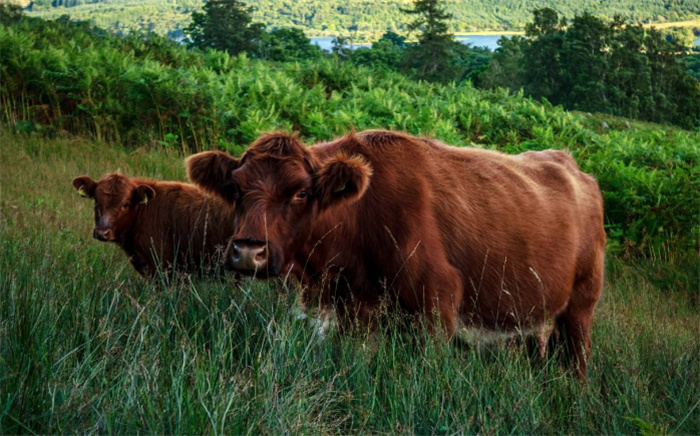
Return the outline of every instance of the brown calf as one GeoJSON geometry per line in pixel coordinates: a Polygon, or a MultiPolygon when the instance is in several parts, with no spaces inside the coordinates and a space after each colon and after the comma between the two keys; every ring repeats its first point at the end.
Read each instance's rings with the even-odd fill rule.
{"type": "Polygon", "coordinates": [[[187,159],[190,180],[236,204],[236,234],[232,234],[225,256],[234,269],[267,277],[292,273],[306,285],[306,298],[318,298],[322,305],[334,305],[341,322],[350,318],[371,321],[382,300],[411,313],[424,313],[431,325],[439,320],[449,337],[456,333],[474,337],[538,333],[544,347],[546,325],[555,320],[563,328],[572,361],[581,376],[585,376],[593,311],[601,294],[606,237],[603,227],[603,203],[596,179],[580,171],[570,155],[562,151],[529,152],[514,156],[488,150],[450,147],[439,142],[388,131],[365,131],[307,148],[293,136],[272,133],[257,140],[239,160],[220,153],[200,153],[187,159]]]}
{"type": "Polygon", "coordinates": [[[73,185],[80,195],[95,200],[95,228],[92,236],[100,241],[114,242],[124,250],[134,268],[142,275],[151,276],[155,274],[158,267],[171,268],[187,272],[199,272],[214,266],[234,228],[233,208],[228,204],[203,192],[195,186],[176,182],[159,182],[143,179],[129,178],[113,172],[96,182],[88,176],[81,176],[73,179],[73,185]]]}

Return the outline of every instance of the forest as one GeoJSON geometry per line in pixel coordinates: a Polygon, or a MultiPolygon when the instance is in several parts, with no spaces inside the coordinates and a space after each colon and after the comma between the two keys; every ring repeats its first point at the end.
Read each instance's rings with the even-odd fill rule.
{"type": "MultiPolygon", "coordinates": [[[[448,11],[454,16],[449,25],[452,32],[469,32],[487,30],[522,30],[530,19],[532,10],[544,7],[552,7],[561,15],[568,18],[588,12],[604,19],[619,15],[629,22],[640,23],[692,20],[700,20],[700,4],[691,1],[633,0],[613,1],[581,0],[560,0],[552,2],[537,0],[479,0],[475,1],[449,0],[445,2],[448,11]]],[[[308,0],[249,0],[247,4],[255,8],[253,19],[273,29],[295,27],[303,29],[309,36],[345,36],[364,41],[377,40],[385,31],[404,32],[409,19],[399,12],[399,8],[410,6],[411,0],[386,0],[378,1],[358,0],[330,1],[308,0]]],[[[114,31],[143,30],[178,36],[189,23],[191,12],[202,8],[204,1],[192,0],[38,0],[24,3],[31,4],[31,14],[45,18],[56,18],[63,14],[68,14],[75,19],[92,21],[99,26],[114,31]]]]}
{"type": "Polygon", "coordinates": [[[449,29],[437,28],[448,68],[421,68],[426,43],[386,31],[371,47],[353,51],[339,38],[330,54],[312,46],[303,31],[255,26],[254,18],[236,28],[255,36],[253,46],[217,46],[228,38],[210,39],[200,26],[211,22],[195,14],[192,44],[182,44],[154,33],[118,34],[85,21],[45,20],[0,5],[0,187],[0,433],[429,434],[693,434],[700,426],[700,343],[697,339],[700,298],[700,147],[698,83],[692,76],[698,56],[663,33],[583,13],[566,18],[547,8],[527,12],[524,37],[505,41],[495,53],[453,43],[449,29]],[[121,250],[93,240],[94,207],[76,194],[70,180],[84,173],[96,178],[111,171],[163,180],[186,181],[183,159],[194,152],[217,149],[239,157],[263,131],[295,132],[307,144],[370,128],[384,128],[432,137],[456,146],[499,150],[510,154],[547,149],[569,150],[581,168],[597,179],[604,197],[607,244],[604,292],[596,310],[588,381],[579,382],[560,365],[556,355],[541,364],[532,364],[522,342],[479,348],[441,341],[420,328],[407,332],[399,316],[374,331],[334,332],[324,339],[309,321],[294,315],[295,295],[283,281],[256,281],[218,272],[207,278],[163,273],[151,282],[135,274],[121,250]],[[555,61],[524,63],[522,55],[555,61]],[[623,50],[626,41],[640,50],[623,50]]]}

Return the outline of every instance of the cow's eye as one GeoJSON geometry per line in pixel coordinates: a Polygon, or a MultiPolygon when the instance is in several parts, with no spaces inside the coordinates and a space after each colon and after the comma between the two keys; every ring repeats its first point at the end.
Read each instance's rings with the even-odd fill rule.
{"type": "Polygon", "coordinates": [[[295,195],[295,199],[301,199],[299,200],[306,198],[308,194],[307,191],[303,190],[300,191],[296,193],[298,194],[295,195]]]}
{"type": "Polygon", "coordinates": [[[130,206],[130,203],[127,202],[122,205],[122,210],[128,210],[130,206]]]}

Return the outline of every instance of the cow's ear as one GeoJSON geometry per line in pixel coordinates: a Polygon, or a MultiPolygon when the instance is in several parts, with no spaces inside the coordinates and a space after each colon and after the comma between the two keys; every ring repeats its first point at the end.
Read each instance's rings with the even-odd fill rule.
{"type": "Polygon", "coordinates": [[[156,192],[151,186],[145,185],[140,185],[134,189],[133,194],[133,204],[146,204],[156,196],[156,192]]]}
{"type": "Polygon", "coordinates": [[[321,210],[343,202],[353,202],[362,197],[369,185],[372,174],[372,169],[370,165],[363,157],[358,155],[351,156],[341,153],[325,161],[317,172],[314,178],[314,192],[321,210]]]}
{"type": "Polygon", "coordinates": [[[193,183],[208,191],[218,195],[231,202],[235,201],[235,186],[233,185],[232,172],[236,169],[240,167],[240,161],[232,157],[225,153],[217,151],[209,151],[196,154],[189,157],[186,161],[187,171],[189,180],[193,183]]]}
{"type": "Polygon", "coordinates": [[[73,179],[72,183],[77,192],[81,197],[90,198],[94,198],[97,183],[88,176],[84,175],[73,179]]]}

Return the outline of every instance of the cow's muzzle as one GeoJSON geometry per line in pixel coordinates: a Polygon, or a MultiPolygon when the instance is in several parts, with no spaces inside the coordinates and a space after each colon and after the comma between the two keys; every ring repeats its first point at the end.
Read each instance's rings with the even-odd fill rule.
{"type": "Polygon", "coordinates": [[[267,271],[269,255],[269,249],[267,244],[261,242],[239,241],[233,241],[227,254],[228,263],[234,269],[238,271],[252,273],[264,273],[267,271]]]}

